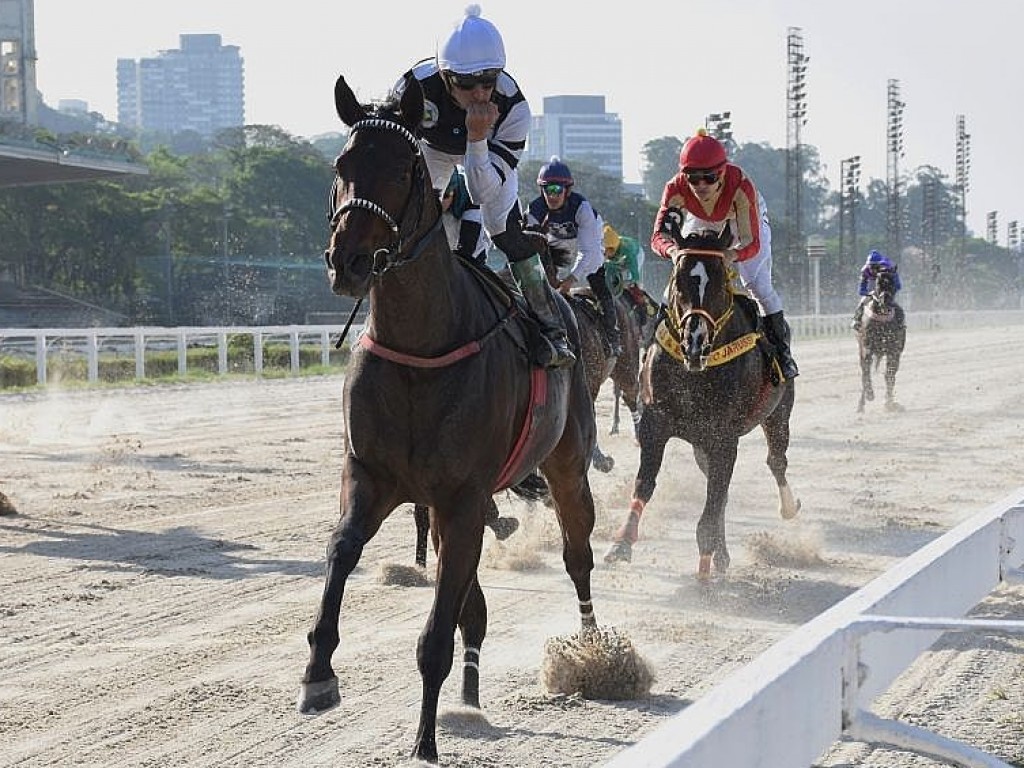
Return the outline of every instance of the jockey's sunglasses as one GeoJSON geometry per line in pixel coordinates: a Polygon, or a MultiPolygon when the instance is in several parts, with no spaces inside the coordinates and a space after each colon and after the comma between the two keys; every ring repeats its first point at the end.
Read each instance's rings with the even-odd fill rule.
{"type": "Polygon", "coordinates": [[[702,181],[708,184],[715,184],[719,179],[721,174],[716,171],[696,171],[692,172],[686,172],[685,175],[688,182],[692,185],[694,185],[702,181]]]}
{"type": "Polygon", "coordinates": [[[542,191],[546,194],[553,196],[561,195],[566,189],[565,185],[556,183],[542,184],[542,191]]]}
{"type": "Polygon", "coordinates": [[[485,88],[494,88],[500,71],[496,69],[494,70],[485,70],[476,74],[461,74],[448,71],[448,76],[449,82],[455,87],[461,90],[472,90],[479,85],[485,88]]]}

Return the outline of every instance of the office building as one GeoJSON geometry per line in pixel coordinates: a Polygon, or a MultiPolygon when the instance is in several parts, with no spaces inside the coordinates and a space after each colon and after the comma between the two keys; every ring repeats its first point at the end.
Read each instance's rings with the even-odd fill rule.
{"type": "Polygon", "coordinates": [[[585,162],[620,180],[623,176],[622,149],[622,126],[618,115],[605,112],[605,96],[561,95],[543,98],[543,115],[533,115],[525,159],[544,162],[554,155],[559,156],[572,167],[573,163],[585,162]]]}
{"type": "Polygon", "coordinates": [[[244,126],[244,79],[243,62],[238,46],[222,45],[219,34],[181,34],[179,38],[180,49],[162,50],[157,57],[137,60],[121,59],[117,60],[117,92],[118,122],[127,127],[146,132],[172,133],[191,130],[209,138],[222,129],[244,126]]]}

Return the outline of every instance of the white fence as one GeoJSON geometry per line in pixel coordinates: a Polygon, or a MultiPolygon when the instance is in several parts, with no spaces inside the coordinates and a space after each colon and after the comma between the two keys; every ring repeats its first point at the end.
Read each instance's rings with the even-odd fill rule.
{"type": "Polygon", "coordinates": [[[1021,566],[1024,561],[1024,486],[1008,498],[980,512],[769,648],[647,737],[615,757],[606,768],[704,768],[715,765],[751,768],[807,768],[842,736],[858,740],[893,744],[973,768],[1011,768],[1005,763],[978,750],[908,724],[884,720],[865,710],[944,631],[1024,632],[1024,621],[969,621],[961,618],[1003,582],[1021,582],[1021,566]]]}
{"type": "MultiPolygon", "coordinates": [[[[98,381],[98,363],[101,352],[111,350],[135,356],[135,378],[145,378],[145,353],[147,348],[176,348],[178,353],[178,374],[183,376],[188,372],[187,349],[191,346],[206,346],[216,344],[218,351],[218,374],[228,374],[228,341],[231,336],[251,335],[254,355],[254,372],[259,376],[263,371],[263,346],[272,341],[286,340],[291,349],[291,372],[298,372],[300,366],[299,347],[301,343],[320,343],[322,364],[328,363],[331,340],[338,337],[344,329],[343,325],[292,325],[287,326],[237,327],[145,327],[123,328],[54,328],[48,329],[0,328],[0,354],[18,354],[35,356],[38,384],[47,383],[47,357],[55,352],[83,355],[87,361],[88,381],[98,381]]],[[[1024,310],[907,313],[907,322],[910,330],[922,330],[1024,324],[1024,310]]],[[[794,339],[850,337],[851,315],[797,315],[789,318],[794,339]]],[[[350,329],[348,340],[355,338],[362,326],[356,325],[350,329]]]]}
{"type": "MultiPolygon", "coordinates": [[[[146,378],[146,350],[173,348],[177,350],[177,373],[182,376],[188,373],[188,348],[215,345],[218,351],[218,375],[229,373],[228,354],[229,339],[243,334],[251,337],[254,373],[259,376],[264,370],[264,349],[268,343],[286,341],[290,352],[290,372],[297,373],[300,368],[300,345],[314,343],[320,345],[320,363],[328,366],[331,346],[345,326],[326,325],[322,326],[294,325],[289,326],[235,327],[179,327],[0,329],[0,355],[9,354],[32,355],[36,361],[37,384],[47,384],[48,356],[58,352],[63,355],[83,355],[87,362],[88,381],[95,382],[99,377],[100,353],[132,354],[135,361],[135,379],[146,378]]],[[[352,338],[360,329],[354,326],[349,332],[352,338]]]]}

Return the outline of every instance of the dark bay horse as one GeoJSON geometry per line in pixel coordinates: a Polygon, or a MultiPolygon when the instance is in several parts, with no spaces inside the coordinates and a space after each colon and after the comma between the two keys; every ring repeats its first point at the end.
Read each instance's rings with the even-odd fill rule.
{"type": "Polygon", "coordinates": [[[866,401],[874,400],[874,391],[872,383],[872,367],[877,368],[884,357],[886,362],[884,377],[886,388],[885,410],[903,410],[894,398],[895,381],[906,339],[905,311],[895,300],[895,274],[886,269],[878,274],[875,287],[865,307],[860,329],[857,333],[862,386],[862,390],[857,411],[863,413],[866,401]]]}
{"type": "Polygon", "coordinates": [[[709,239],[691,242],[677,259],[670,282],[666,320],[662,321],[646,354],[641,375],[643,406],[639,427],[640,461],[628,514],[604,560],[630,560],[633,545],[638,539],[641,514],[653,495],[668,439],[675,437],[691,443],[697,464],[706,478],[706,500],[696,529],[699,558],[698,578],[710,579],[712,561],[718,573],[725,573],[730,561],[725,534],[725,509],[740,438],[760,424],[768,442],[767,464],[778,486],[781,516],[789,520],[800,510],[786,479],[789,421],[795,394],[793,380],[782,380],[772,349],[759,329],[756,304],[733,291],[730,269],[724,262],[722,249],[705,247],[718,241],[709,239]]]}
{"type": "MultiPolygon", "coordinates": [[[[591,396],[595,403],[603,385],[610,379],[615,388],[616,398],[621,397],[633,415],[634,432],[639,421],[640,394],[639,379],[639,365],[642,330],[638,320],[625,299],[620,296],[615,299],[615,304],[623,354],[616,356],[611,355],[601,320],[599,303],[586,293],[569,295],[567,299],[574,312],[580,332],[581,350],[591,396]]],[[[540,254],[548,276],[549,283],[556,289],[559,284],[558,269],[572,265],[575,255],[544,237],[542,233],[530,231],[528,235],[540,254]]],[[[595,445],[592,465],[600,472],[610,472],[614,465],[614,458],[602,452],[599,445],[595,445]]]]}
{"type": "MultiPolygon", "coordinates": [[[[548,481],[562,535],[564,565],[574,584],[583,628],[596,626],[591,600],[593,501],[587,473],[595,439],[594,413],[582,366],[545,370],[533,366],[528,355],[529,321],[517,297],[505,293],[466,260],[452,256],[441,221],[441,207],[416,135],[425,111],[421,89],[406,88],[399,103],[361,106],[343,77],[335,85],[335,109],[350,135],[335,164],[336,177],[331,196],[331,237],[325,256],[333,292],[371,300],[363,331],[352,351],[343,391],[344,438],[339,520],[327,548],[325,588],[308,639],[310,650],[297,704],[301,713],[317,713],[340,704],[339,685],[330,660],[340,641],[340,614],[347,578],[390,512],[407,502],[430,506],[439,549],[433,604],[416,648],[422,682],[421,710],[413,757],[437,762],[436,727],[439,692],[453,665],[455,631],[458,626],[464,647],[462,701],[479,708],[479,655],[487,624],[487,607],[477,577],[486,509],[493,493],[518,482],[538,464],[548,481]]],[[[578,343],[569,306],[559,301],[572,341],[578,343]]]]}

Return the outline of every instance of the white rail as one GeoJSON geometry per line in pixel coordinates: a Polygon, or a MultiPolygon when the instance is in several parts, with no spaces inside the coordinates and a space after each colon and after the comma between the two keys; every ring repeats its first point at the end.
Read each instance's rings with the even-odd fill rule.
{"type": "MultiPolygon", "coordinates": [[[[177,327],[0,329],[0,354],[25,353],[30,349],[36,363],[37,383],[44,386],[47,382],[48,358],[56,348],[65,353],[84,355],[87,362],[87,377],[90,382],[99,380],[99,359],[102,349],[127,350],[135,356],[135,379],[146,378],[146,348],[171,347],[177,349],[177,372],[184,377],[188,371],[187,350],[191,347],[216,345],[218,352],[218,375],[229,374],[228,353],[229,337],[241,335],[251,336],[254,374],[263,374],[265,345],[273,340],[286,339],[290,353],[290,372],[297,373],[300,367],[299,344],[317,343],[320,347],[320,363],[327,366],[333,340],[340,335],[344,327],[339,325],[291,325],[251,327],[177,327]]],[[[355,326],[349,331],[349,339],[361,330],[355,326]]]]}
{"type": "Polygon", "coordinates": [[[1005,763],[974,748],[906,724],[885,720],[866,711],[870,704],[945,631],[1024,632],[1024,622],[970,621],[959,619],[1004,581],[1019,581],[1024,554],[1024,486],[1009,497],[975,515],[762,653],[661,727],[608,762],[606,768],[704,768],[713,764],[749,768],[807,768],[841,737],[888,743],[974,768],[1010,768],[1005,763]]]}
{"type": "MultiPolygon", "coordinates": [[[[0,328],[0,355],[14,351],[23,354],[32,349],[36,362],[38,384],[47,382],[47,358],[55,347],[64,353],[83,354],[87,361],[88,381],[98,381],[99,354],[105,348],[131,349],[136,359],[136,379],[145,378],[145,351],[148,345],[172,344],[178,351],[178,374],[187,374],[187,347],[216,343],[218,350],[218,374],[223,375],[229,372],[227,349],[229,337],[240,334],[252,336],[255,374],[263,373],[263,351],[265,343],[276,338],[287,338],[291,348],[291,372],[299,370],[299,344],[301,340],[319,339],[322,364],[328,364],[330,339],[338,337],[343,330],[343,325],[290,325],[253,327],[205,327],[61,328],[40,329],[26,328],[0,328]]],[[[995,310],[991,311],[907,313],[909,328],[923,330],[1024,324],[1024,310],[995,310]]],[[[850,329],[851,315],[797,315],[789,318],[794,338],[848,337],[852,333],[850,329]]],[[[354,339],[362,327],[357,325],[350,329],[348,339],[354,339]]]]}

